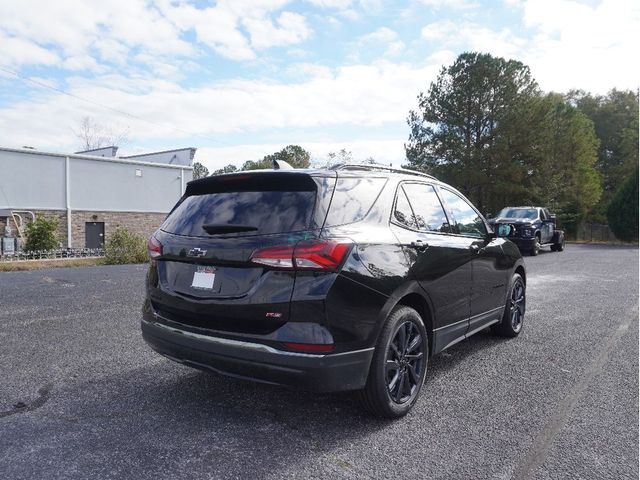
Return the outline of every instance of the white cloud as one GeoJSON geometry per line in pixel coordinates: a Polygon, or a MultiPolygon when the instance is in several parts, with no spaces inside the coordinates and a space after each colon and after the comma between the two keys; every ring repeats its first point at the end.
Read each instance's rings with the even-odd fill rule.
{"type": "Polygon", "coordinates": [[[242,22],[250,33],[252,47],[260,50],[275,46],[280,46],[296,44],[302,42],[311,35],[311,30],[306,24],[305,18],[301,15],[290,12],[282,12],[274,23],[271,19],[265,18],[246,18],[242,22]]]}
{"type": "Polygon", "coordinates": [[[138,54],[144,54],[144,58],[191,58],[199,54],[200,47],[205,46],[225,57],[236,60],[250,60],[256,58],[256,51],[272,47],[298,44],[309,38],[312,32],[301,14],[281,10],[290,0],[220,0],[212,6],[199,8],[192,4],[167,0],[104,0],[100,2],[87,2],[80,0],[57,0],[53,2],[42,2],[38,0],[22,0],[18,2],[0,2],[0,62],[18,67],[23,64],[51,65],[61,57],[68,62],[61,63],[62,68],[79,69],[84,65],[92,71],[98,63],[122,66],[138,54]],[[195,41],[186,36],[190,32],[195,32],[195,41]],[[86,57],[93,57],[93,62],[86,57]]]}
{"type": "Polygon", "coordinates": [[[97,100],[111,108],[128,112],[157,123],[152,124],[125,117],[114,112],[54,92],[38,95],[37,99],[27,99],[0,109],[0,145],[30,144],[35,146],[63,148],[75,140],[69,133],[69,126],[75,125],[83,115],[97,116],[107,125],[126,123],[130,128],[132,138],[138,142],[190,138],[186,131],[194,135],[191,139],[199,144],[214,144],[211,137],[225,142],[225,134],[258,132],[271,129],[310,128],[349,126],[364,130],[369,126],[403,123],[408,111],[415,106],[415,96],[435,78],[439,65],[416,68],[406,64],[381,62],[372,65],[356,65],[330,70],[308,66],[302,68],[314,73],[306,80],[291,84],[262,80],[234,80],[188,89],[168,80],[134,78],[115,75],[107,75],[90,80],[79,78],[68,79],[68,92],[79,97],[97,100]]]}
{"type": "Polygon", "coordinates": [[[25,39],[8,36],[4,34],[0,30],[0,65],[8,66],[12,66],[16,64],[31,65],[52,65],[58,63],[59,59],[57,54],[34,43],[25,39]]]}
{"type": "Polygon", "coordinates": [[[530,65],[543,88],[563,91],[572,88],[581,88],[603,93],[613,87],[637,89],[640,83],[640,65],[637,61],[637,46],[640,42],[640,4],[632,0],[605,0],[595,7],[591,7],[566,0],[548,1],[528,0],[524,6],[524,24],[534,32],[534,38],[523,51],[522,61],[530,65]]]}
{"type": "Polygon", "coordinates": [[[383,56],[389,57],[396,56],[403,52],[406,48],[405,43],[401,40],[397,32],[387,27],[381,27],[372,32],[359,37],[356,43],[356,56],[364,48],[368,48],[369,45],[382,44],[385,48],[383,56]]]}
{"type": "Polygon", "coordinates": [[[477,8],[479,5],[477,2],[468,0],[418,0],[423,4],[432,8],[436,10],[444,9],[459,10],[469,10],[477,8]]]}
{"type": "Polygon", "coordinates": [[[422,37],[432,44],[447,50],[460,52],[466,50],[480,51],[519,60],[531,67],[533,74],[543,89],[562,91],[577,88],[603,93],[614,87],[635,89],[639,86],[640,70],[638,62],[631,60],[637,57],[638,33],[640,29],[640,7],[632,1],[618,1],[604,0],[595,8],[568,0],[528,0],[523,6],[523,23],[527,31],[512,28],[492,29],[469,21],[461,22],[442,20],[426,25],[421,32],[422,37]]]}
{"type": "MultiPolygon", "coordinates": [[[[370,157],[374,158],[378,163],[391,164],[399,168],[405,161],[404,143],[406,139],[402,138],[385,140],[365,139],[356,139],[346,142],[321,142],[292,138],[287,144],[297,144],[309,151],[313,160],[324,160],[328,158],[329,152],[337,152],[343,149],[352,152],[354,161],[362,161],[370,157]]],[[[270,143],[268,144],[257,144],[237,145],[229,147],[208,147],[200,148],[197,152],[195,160],[201,162],[211,171],[221,168],[229,164],[240,166],[247,160],[260,160],[266,155],[281,150],[286,144],[278,143],[270,143]]]]}

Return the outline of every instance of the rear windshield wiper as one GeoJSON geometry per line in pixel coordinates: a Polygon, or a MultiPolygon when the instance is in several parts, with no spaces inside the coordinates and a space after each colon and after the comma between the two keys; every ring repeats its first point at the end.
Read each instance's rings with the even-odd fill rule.
{"type": "Polygon", "coordinates": [[[245,225],[214,224],[205,224],[201,226],[207,233],[212,235],[215,234],[233,233],[244,232],[256,231],[259,229],[257,227],[245,225]]]}

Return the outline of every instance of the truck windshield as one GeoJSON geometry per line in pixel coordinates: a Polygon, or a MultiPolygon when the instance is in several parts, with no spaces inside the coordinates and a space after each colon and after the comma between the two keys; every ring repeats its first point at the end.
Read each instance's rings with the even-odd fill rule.
{"type": "Polygon", "coordinates": [[[501,210],[498,216],[500,218],[530,219],[537,219],[538,215],[537,209],[521,208],[506,208],[501,210]]]}

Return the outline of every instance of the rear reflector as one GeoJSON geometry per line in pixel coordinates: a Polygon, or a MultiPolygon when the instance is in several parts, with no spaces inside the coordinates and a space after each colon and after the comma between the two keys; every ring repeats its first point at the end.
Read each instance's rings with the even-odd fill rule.
{"type": "Polygon", "coordinates": [[[251,262],[273,268],[303,270],[321,270],[334,271],[339,268],[352,244],[344,241],[328,240],[312,240],[308,241],[301,241],[294,245],[277,246],[264,248],[255,250],[251,258],[251,262]]]}
{"type": "Polygon", "coordinates": [[[149,256],[152,260],[162,255],[162,246],[160,242],[152,235],[153,236],[149,237],[148,244],[148,252],[149,256]]]}
{"type": "Polygon", "coordinates": [[[283,344],[286,348],[302,352],[315,353],[326,353],[331,351],[335,348],[333,344],[307,344],[287,342],[283,342],[283,344]]]}

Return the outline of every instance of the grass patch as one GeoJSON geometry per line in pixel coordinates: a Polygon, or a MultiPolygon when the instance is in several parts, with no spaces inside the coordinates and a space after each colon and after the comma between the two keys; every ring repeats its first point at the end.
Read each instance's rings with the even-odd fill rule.
{"type": "Polygon", "coordinates": [[[58,268],[81,267],[105,265],[105,261],[104,257],[91,257],[89,258],[72,258],[52,259],[34,260],[14,261],[0,262],[0,272],[15,271],[26,271],[51,268],[58,268]]]}

